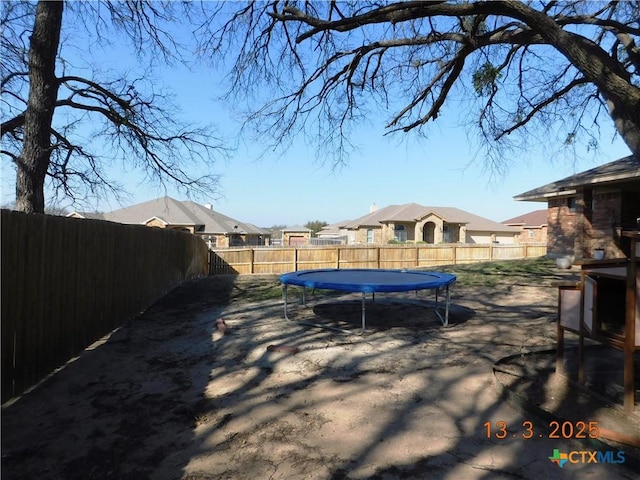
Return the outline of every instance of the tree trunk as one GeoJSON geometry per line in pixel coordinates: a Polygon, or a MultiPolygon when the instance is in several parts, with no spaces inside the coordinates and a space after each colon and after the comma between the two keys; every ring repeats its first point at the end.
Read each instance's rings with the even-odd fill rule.
{"type": "Polygon", "coordinates": [[[634,111],[630,112],[621,104],[609,99],[605,96],[610,114],[614,122],[616,129],[638,161],[640,161],[640,111],[634,111]]]}
{"type": "Polygon", "coordinates": [[[606,53],[601,46],[592,41],[566,31],[561,28],[548,16],[517,0],[504,0],[503,4],[513,16],[525,22],[534,29],[554,47],[560,52],[597,87],[600,93],[606,101],[617,131],[635,156],[640,158],[640,88],[633,84],[630,74],[617,62],[606,53]]]}
{"type": "Polygon", "coordinates": [[[30,39],[29,62],[29,93],[27,110],[25,114],[23,148],[18,160],[16,186],[16,208],[27,213],[44,213],[44,182],[50,162],[51,150],[51,127],[59,85],[55,75],[56,57],[59,44],[63,9],[63,1],[49,1],[39,0],[37,7],[33,33],[30,39]]]}

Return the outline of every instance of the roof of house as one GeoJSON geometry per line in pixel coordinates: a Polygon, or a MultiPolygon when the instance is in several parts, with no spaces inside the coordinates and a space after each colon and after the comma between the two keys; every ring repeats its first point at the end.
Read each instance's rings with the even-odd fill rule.
{"type": "Polygon", "coordinates": [[[502,223],[509,226],[521,226],[525,228],[538,227],[542,226],[547,225],[547,209],[540,209],[530,212],[526,213],[504,221],[502,223]]]}
{"type": "Polygon", "coordinates": [[[293,225],[295,226],[289,226],[282,229],[280,230],[283,232],[302,232],[306,233],[308,232],[312,232],[312,230],[306,227],[298,225],[293,225]]]}
{"type": "Polygon", "coordinates": [[[65,215],[68,217],[72,217],[90,219],[104,220],[104,216],[102,213],[96,212],[83,212],[75,211],[65,215]]]}
{"type": "Polygon", "coordinates": [[[155,218],[168,225],[181,226],[196,226],[199,233],[206,233],[221,234],[228,233],[251,234],[265,234],[266,232],[252,224],[239,221],[215,211],[209,208],[191,201],[180,201],[166,196],[110,212],[102,214],[102,219],[114,222],[128,224],[144,224],[155,218]]]}
{"type": "Polygon", "coordinates": [[[452,207],[439,207],[425,206],[415,203],[408,203],[410,204],[388,206],[370,213],[353,221],[345,222],[341,227],[352,229],[369,226],[379,226],[384,223],[393,222],[414,222],[419,221],[430,214],[436,215],[446,222],[451,223],[466,224],[467,231],[487,231],[516,232],[514,228],[505,225],[471,213],[452,207]]]}
{"type": "Polygon", "coordinates": [[[516,201],[545,201],[550,197],[575,194],[575,188],[590,185],[598,185],[625,182],[631,180],[640,180],[640,162],[635,156],[631,155],[562,179],[528,191],[513,197],[516,201]]]}
{"type": "Polygon", "coordinates": [[[340,227],[351,221],[346,220],[343,221],[324,226],[320,231],[315,234],[318,236],[336,236],[340,235],[340,227]]]}

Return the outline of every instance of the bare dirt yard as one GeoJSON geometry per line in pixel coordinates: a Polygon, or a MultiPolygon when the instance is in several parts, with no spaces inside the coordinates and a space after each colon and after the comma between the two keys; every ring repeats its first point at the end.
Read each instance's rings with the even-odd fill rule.
{"type": "MultiPolygon", "coordinates": [[[[554,347],[557,292],[554,282],[576,272],[557,270],[538,260],[520,268],[496,265],[478,272],[462,270],[452,291],[451,326],[443,328],[429,302],[416,303],[413,295],[380,295],[367,306],[367,329],[363,335],[346,335],[285,320],[277,276],[207,277],[186,283],[82,355],[39,386],[2,410],[2,479],[496,479],[530,479],[551,478],[596,479],[638,478],[629,463],[568,462],[561,468],[550,460],[556,448],[561,453],[599,449],[576,439],[549,439],[549,422],[513,406],[496,387],[492,365],[503,357],[554,347]]],[[[357,330],[361,318],[358,296],[322,294],[303,307],[293,296],[291,319],[336,323],[357,330]]],[[[430,301],[433,297],[424,291],[419,298],[430,301]]],[[[546,395],[560,395],[559,390],[548,390],[546,395]]]]}

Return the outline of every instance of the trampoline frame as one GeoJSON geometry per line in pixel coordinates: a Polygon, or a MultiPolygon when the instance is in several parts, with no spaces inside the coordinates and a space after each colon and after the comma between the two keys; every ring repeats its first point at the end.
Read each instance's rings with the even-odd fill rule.
{"type": "MultiPolygon", "coordinates": [[[[435,312],[444,327],[448,326],[448,321],[450,302],[450,285],[454,284],[457,279],[455,275],[438,272],[410,270],[366,269],[319,269],[291,272],[280,276],[283,292],[284,314],[285,320],[292,321],[288,314],[288,298],[287,293],[288,285],[302,286],[302,305],[306,307],[306,288],[340,291],[351,293],[361,292],[361,329],[359,334],[363,334],[366,328],[366,293],[371,293],[374,302],[376,292],[403,292],[425,290],[435,290],[435,312]],[[439,282],[436,280],[414,283],[409,287],[405,284],[397,285],[362,283],[341,284],[337,283],[317,281],[305,281],[300,279],[301,275],[324,272],[391,272],[396,274],[408,273],[429,276],[446,276],[446,281],[439,282]],[[445,292],[444,312],[439,311],[439,293],[443,288],[445,292]]],[[[302,321],[297,321],[298,324],[332,330],[344,333],[352,334],[352,331],[312,322],[302,321]]]]}

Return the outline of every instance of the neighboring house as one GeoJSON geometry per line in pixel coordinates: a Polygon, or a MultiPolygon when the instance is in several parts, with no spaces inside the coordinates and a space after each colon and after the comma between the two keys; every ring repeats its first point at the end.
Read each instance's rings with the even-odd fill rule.
{"type": "Polygon", "coordinates": [[[332,239],[339,239],[344,235],[341,231],[341,225],[345,224],[348,221],[340,222],[324,226],[320,231],[316,233],[317,238],[332,239]]]}
{"type": "Polygon", "coordinates": [[[287,227],[281,230],[282,234],[282,246],[308,246],[310,242],[312,230],[308,228],[301,226],[298,225],[294,226],[287,227]]]}
{"type": "Polygon", "coordinates": [[[518,238],[518,242],[522,244],[533,243],[547,243],[547,232],[548,228],[547,223],[547,209],[533,211],[504,221],[502,223],[511,227],[518,228],[521,232],[518,238]]]}
{"type": "Polygon", "coordinates": [[[104,215],[104,214],[96,212],[78,212],[74,211],[66,215],[66,217],[75,218],[90,219],[105,220],[104,215]]]}
{"type": "Polygon", "coordinates": [[[189,201],[179,201],[167,196],[103,214],[72,212],[68,217],[101,219],[124,224],[139,224],[152,227],[174,229],[188,232],[202,236],[210,248],[219,248],[250,245],[266,245],[269,240],[269,233],[249,223],[242,222],[212,210],[211,205],[202,205],[189,201]]]}
{"type": "Polygon", "coordinates": [[[637,230],[640,217],[640,162],[632,155],[548,184],[515,196],[514,200],[547,202],[548,210],[548,255],[552,257],[567,256],[577,259],[584,258],[593,258],[595,249],[604,249],[606,258],[620,258],[629,255],[629,239],[620,235],[623,230],[637,230]]]}
{"type": "Polygon", "coordinates": [[[343,230],[341,230],[340,226],[347,222],[345,221],[328,225],[324,227],[319,231],[315,234],[317,238],[311,240],[313,244],[322,245],[334,245],[347,244],[348,242],[347,236],[343,230]]]}
{"type": "Polygon", "coordinates": [[[282,246],[282,232],[280,229],[276,228],[269,228],[267,230],[270,236],[270,240],[269,245],[274,246],[282,246]]]}
{"type": "Polygon", "coordinates": [[[348,244],[386,244],[392,242],[422,242],[430,244],[447,243],[515,243],[520,230],[452,207],[432,207],[412,203],[401,205],[393,205],[378,209],[373,207],[369,214],[352,221],[343,222],[339,227],[340,235],[348,235],[348,244]]]}

